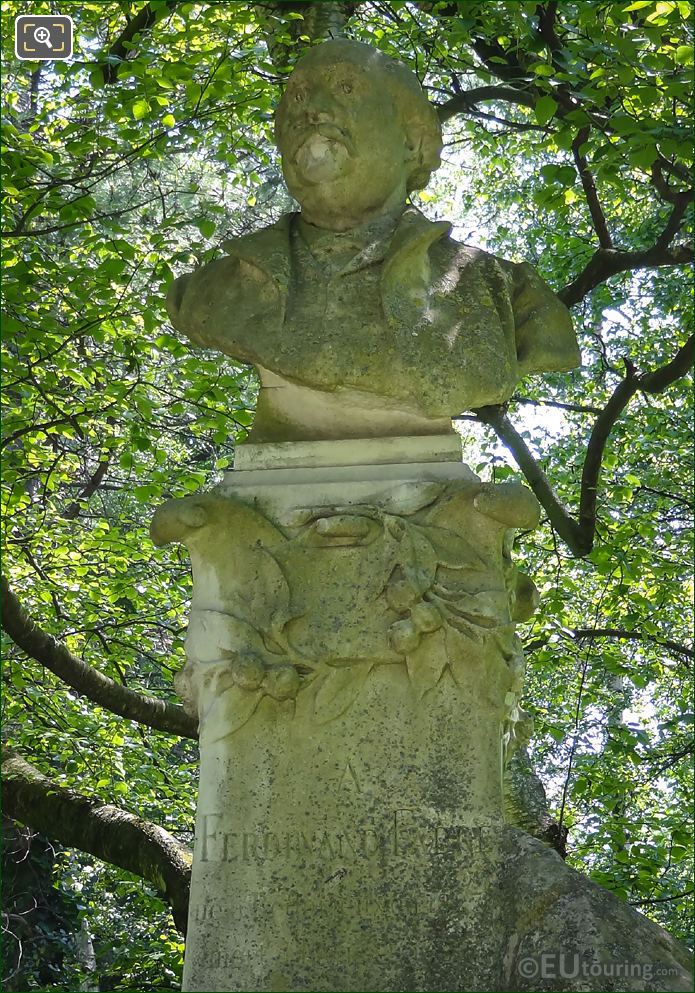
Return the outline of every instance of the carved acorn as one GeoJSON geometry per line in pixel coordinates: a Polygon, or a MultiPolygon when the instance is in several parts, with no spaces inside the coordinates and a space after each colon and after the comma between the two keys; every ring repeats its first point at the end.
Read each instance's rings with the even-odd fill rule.
{"type": "Polygon", "coordinates": [[[390,582],[386,588],[386,598],[388,603],[391,608],[403,614],[421,599],[421,591],[414,582],[408,579],[398,579],[390,582]]]}
{"type": "Polygon", "coordinates": [[[400,654],[405,655],[415,650],[418,646],[422,637],[419,632],[415,627],[410,619],[404,619],[396,622],[391,625],[389,635],[390,644],[395,651],[400,654]]]}
{"type": "Polygon", "coordinates": [[[277,700],[287,700],[295,697],[300,687],[300,676],[292,665],[278,665],[269,667],[263,680],[262,687],[267,694],[277,700]]]}
{"type": "Polygon", "coordinates": [[[267,670],[262,660],[251,654],[244,654],[237,657],[232,664],[232,668],[235,683],[240,687],[247,690],[252,691],[259,689],[266,675],[267,670]]]}
{"type": "Polygon", "coordinates": [[[443,622],[442,616],[439,610],[435,605],[422,601],[412,606],[410,617],[415,628],[422,633],[430,633],[440,628],[443,622]]]}

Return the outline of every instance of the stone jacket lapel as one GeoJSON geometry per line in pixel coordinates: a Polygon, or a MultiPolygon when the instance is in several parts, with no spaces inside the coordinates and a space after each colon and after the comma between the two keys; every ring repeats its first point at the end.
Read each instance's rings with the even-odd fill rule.
{"type": "MultiPolygon", "coordinates": [[[[431,222],[414,208],[408,208],[403,214],[393,235],[385,257],[381,282],[382,303],[386,317],[394,310],[394,299],[406,297],[414,304],[424,305],[428,293],[430,270],[428,251],[433,243],[451,232],[451,225],[447,222],[431,222]]],[[[223,243],[223,247],[230,258],[236,258],[257,269],[273,282],[282,300],[282,315],[283,319],[291,280],[290,229],[295,214],[287,214],[268,228],[223,243]]]]}

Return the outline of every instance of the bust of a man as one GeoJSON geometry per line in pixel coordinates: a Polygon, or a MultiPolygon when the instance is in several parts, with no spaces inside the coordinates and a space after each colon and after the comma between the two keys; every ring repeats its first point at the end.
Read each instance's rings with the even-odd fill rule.
{"type": "Polygon", "coordinates": [[[468,409],[505,401],[525,374],[572,369],[580,358],[568,311],[530,265],[507,262],[450,239],[448,222],[431,222],[406,202],[410,191],[424,187],[440,160],[441,134],[438,121],[415,76],[403,65],[362,43],[337,39],[313,48],[300,60],[290,78],[276,114],[276,136],[287,186],[302,208],[272,226],[223,244],[227,255],[175,281],[166,300],[171,322],[194,342],[255,365],[261,376],[261,390],[251,440],[261,442],[450,433],[452,417],[468,409]]]}

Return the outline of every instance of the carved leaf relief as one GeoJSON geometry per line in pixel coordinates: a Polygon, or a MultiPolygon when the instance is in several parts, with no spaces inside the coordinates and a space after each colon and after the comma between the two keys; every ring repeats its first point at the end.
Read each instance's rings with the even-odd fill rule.
{"type": "Polygon", "coordinates": [[[404,483],[393,488],[389,492],[379,503],[388,514],[410,516],[430,505],[441,495],[445,487],[442,483],[431,481],[404,483]]]}
{"type": "Polygon", "coordinates": [[[445,633],[441,629],[432,636],[423,639],[418,647],[407,656],[407,669],[410,680],[418,700],[422,699],[428,691],[436,686],[449,663],[445,633]]]}
{"type": "Polygon", "coordinates": [[[214,702],[213,709],[206,715],[206,719],[201,721],[201,739],[205,739],[210,744],[220,740],[234,733],[244,726],[253,715],[264,695],[262,689],[250,692],[235,684],[224,691],[214,702]]]}
{"type": "Polygon", "coordinates": [[[483,569],[487,568],[485,561],[475,550],[470,543],[454,531],[442,527],[427,525],[416,525],[417,529],[430,544],[437,559],[439,565],[455,569],[474,568],[483,569]]]}
{"type": "Polygon", "coordinates": [[[352,666],[339,668],[327,668],[315,681],[314,716],[319,724],[327,723],[343,714],[352,704],[359,694],[366,680],[374,665],[372,661],[362,661],[352,666]]]}
{"type": "Polygon", "coordinates": [[[185,645],[188,658],[201,663],[214,662],[224,657],[251,650],[263,653],[263,642],[259,632],[245,620],[225,612],[214,610],[203,610],[194,608],[190,616],[185,645]]]}

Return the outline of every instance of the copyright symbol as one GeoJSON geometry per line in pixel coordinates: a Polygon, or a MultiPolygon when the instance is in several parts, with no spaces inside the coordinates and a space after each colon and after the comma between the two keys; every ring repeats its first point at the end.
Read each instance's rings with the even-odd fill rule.
{"type": "Polygon", "coordinates": [[[539,963],[534,957],[525,957],[518,962],[518,971],[521,977],[527,979],[537,978],[539,971],[539,963]]]}

